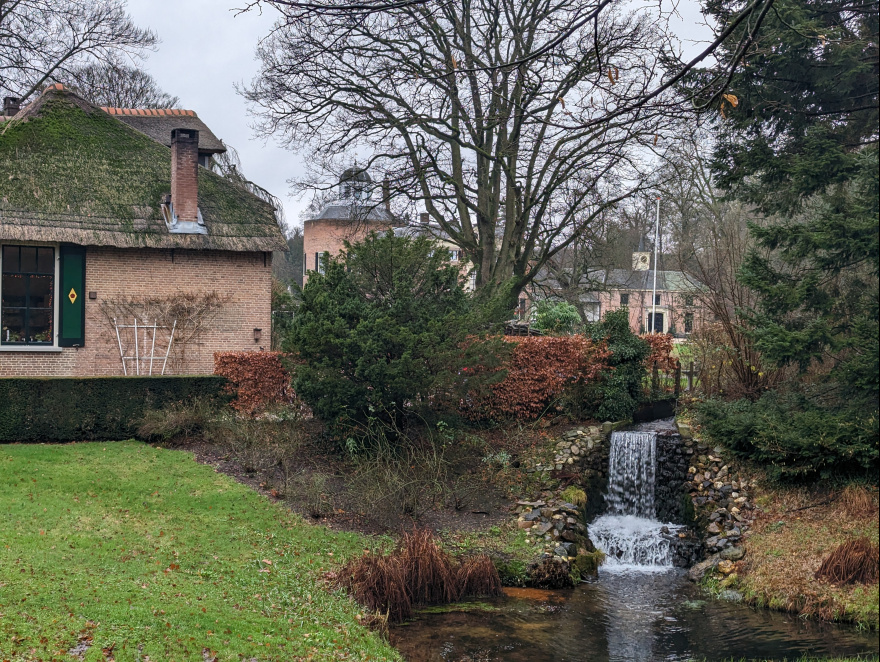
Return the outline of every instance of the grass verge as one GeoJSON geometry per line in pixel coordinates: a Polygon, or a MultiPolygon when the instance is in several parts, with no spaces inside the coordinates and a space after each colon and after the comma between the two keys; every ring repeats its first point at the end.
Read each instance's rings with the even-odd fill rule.
{"type": "Polygon", "coordinates": [[[397,652],[359,623],[362,614],[352,600],[328,587],[321,576],[340,562],[362,553],[368,541],[358,534],[336,533],[304,523],[300,518],[179,451],[164,450],[134,442],[0,446],[0,660],[70,659],[71,652],[83,660],[241,660],[400,660],[397,652]]]}
{"type": "Polygon", "coordinates": [[[755,498],[762,511],[746,541],[747,556],[738,563],[735,585],[750,603],[830,621],[852,622],[863,628],[878,629],[878,583],[837,585],[814,577],[824,559],[840,544],[866,536],[874,545],[878,545],[877,487],[851,485],[842,489],[824,487],[801,488],[774,486],[766,487],[755,498]]]}

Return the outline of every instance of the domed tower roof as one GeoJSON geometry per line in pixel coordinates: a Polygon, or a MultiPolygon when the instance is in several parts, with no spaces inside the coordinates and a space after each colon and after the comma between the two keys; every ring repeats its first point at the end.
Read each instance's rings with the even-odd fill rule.
{"type": "Polygon", "coordinates": [[[366,169],[355,166],[346,169],[340,177],[339,183],[341,184],[348,181],[371,183],[372,179],[366,169]]]}
{"type": "Polygon", "coordinates": [[[340,200],[352,200],[359,202],[367,200],[371,197],[372,191],[372,180],[366,169],[355,166],[345,170],[341,176],[339,182],[339,196],[340,200]]]}

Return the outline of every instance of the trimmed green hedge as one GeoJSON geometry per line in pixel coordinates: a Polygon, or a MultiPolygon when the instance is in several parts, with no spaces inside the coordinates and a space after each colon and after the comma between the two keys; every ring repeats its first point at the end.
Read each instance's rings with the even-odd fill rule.
{"type": "Polygon", "coordinates": [[[177,376],[171,377],[12,378],[0,378],[0,441],[15,442],[38,441],[110,440],[133,437],[145,411],[162,408],[173,402],[185,402],[199,397],[226,401],[229,396],[223,393],[225,378],[217,376],[177,376]]]}

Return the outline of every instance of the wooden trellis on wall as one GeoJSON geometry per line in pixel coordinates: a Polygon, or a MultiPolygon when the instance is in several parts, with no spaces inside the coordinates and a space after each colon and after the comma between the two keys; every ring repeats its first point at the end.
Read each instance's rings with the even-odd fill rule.
{"type": "Polygon", "coordinates": [[[161,361],[162,365],[160,374],[164,376],[176,328],[177,320],[172,321],[172,327],[160,326],[155,322],[151,325],[145,322],[139,324],[136,317],[133,324],[120,324],[115,317],[113,320],[117,338],[124,375],[129,376],[130,362],[134,362],[134,375],[153,375],[155,361],[161,361]],[[161,343],[157,354],[157,335],[159,331],[168,331],[168,341],[162,353],[161,343]],[[129,336],[133,339],[133,343],[124,345],[122,336],[129,336]],[[142,372],[142,361],[145,365],[142,372]]]}

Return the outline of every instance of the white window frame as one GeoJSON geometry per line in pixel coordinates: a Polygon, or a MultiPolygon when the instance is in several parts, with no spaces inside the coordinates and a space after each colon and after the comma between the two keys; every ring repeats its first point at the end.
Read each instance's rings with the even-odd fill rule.
{"type": "Polygon", "coordinates": [[[3,246],[9,246],[48,247],[53,249],[54,253],[53,310],[53,341],[51,345],[45,344],[0,345],[0,353],[29,352],[60,352],[64,349],[58,346],[60,309],[59,291],[60,285],[60,243],[0,241],[0,301],[2,301],[2,272],[3,246]]]}

